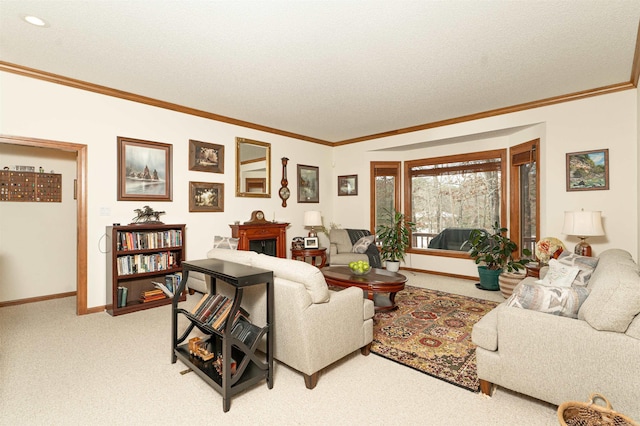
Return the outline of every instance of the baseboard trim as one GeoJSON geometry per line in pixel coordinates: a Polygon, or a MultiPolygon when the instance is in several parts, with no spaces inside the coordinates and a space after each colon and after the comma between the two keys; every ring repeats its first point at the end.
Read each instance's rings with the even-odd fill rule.
{"type": "Polygon", "coordinates": [[[427,270],[422,269],[405,267],[400,267],[401,271],[404,270],[408,271],[424,273],[448,277],[462,279],[474,281],[478,281],[478,277],[469,276],[456,274],[447,273],[443,272],[427,270]]]}
{"type": "Polygon", "coordinates": [[[61,293],[51,295],[41,296],[29,298],[14,300],[10,301],[0,302],[0,308],[8,306],[12,306],[43,301],[48,300],[77,296],[77,291],[61,293]]]}

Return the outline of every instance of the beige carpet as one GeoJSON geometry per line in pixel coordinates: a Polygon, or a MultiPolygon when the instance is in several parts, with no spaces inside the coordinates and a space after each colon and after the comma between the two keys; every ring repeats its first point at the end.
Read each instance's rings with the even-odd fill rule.
{"type": "MultiPolygon", "coordinates": [[[[170,363],[170,306],[115,317],[102,313],[76,317],[74,297],[43,302],[0,308],[0,425],[167,425],[191,423],[237,425],[261,424],[298,425],[557,425],[555,406],[501,389],[490,398],[462,389],[375,355],[363,356],[358,351],[322,371],[317,387],[307,391],[302,375],[276,362],[272,391],[262,383],[233,398],[230,411],[223,414],[221,397],[193,373],[181,375],[185,365],[170,363]]],[[[473,282],[406,272],[410,284],[499,301],[503,300],[499,292],[488,292],[476,289],[473,282]]],[[[183,303],[186,308],[192,306],[200,297],[196,294],[183,303]]]]}

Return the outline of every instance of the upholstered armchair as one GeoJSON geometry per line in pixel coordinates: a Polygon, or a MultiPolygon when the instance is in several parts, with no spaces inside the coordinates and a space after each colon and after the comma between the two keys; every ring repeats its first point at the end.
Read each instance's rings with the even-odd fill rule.
{"type": "Polygon", "coordinates": [[[371,234],[369,230],[353,229],[331,229],[329,237],[330,243],[329,263],[331,266],[342,265],[347,265],[351,262],[361,260],[368,261],[371,266],[375,268],[381,268],[381,263],[379,251],[375,243],[375,236],[371,234]]]}

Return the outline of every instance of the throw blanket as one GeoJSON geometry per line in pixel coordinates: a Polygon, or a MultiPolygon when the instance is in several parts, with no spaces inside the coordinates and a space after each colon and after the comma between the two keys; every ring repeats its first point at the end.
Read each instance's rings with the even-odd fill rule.
{"type": "MultiPolygon", "coordinates": [[[[382,266],[379,252],[377,246],[374,244],[370,244],[367,249],[365,253],[368,257],[370,266],[373,268],[381,268],[382,266]]],[[[371,235],[370,230],[358,229],[346,229],[350,238],[352,245],[356,243],[360,238],[371,235]]]]}

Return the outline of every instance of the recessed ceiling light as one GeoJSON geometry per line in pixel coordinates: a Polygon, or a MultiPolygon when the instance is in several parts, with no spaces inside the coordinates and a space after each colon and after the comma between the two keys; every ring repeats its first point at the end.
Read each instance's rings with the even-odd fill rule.
{"type": "Polygon", "coordinates": [[[33,25],[40,27],[49,27],[48,23],[42,19],[32,15],[26,15],[22,17],[25,21],[33,25]]]}

